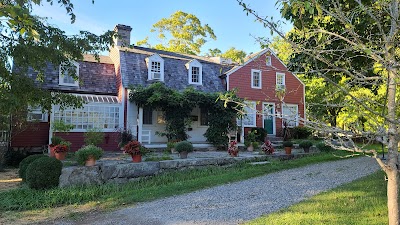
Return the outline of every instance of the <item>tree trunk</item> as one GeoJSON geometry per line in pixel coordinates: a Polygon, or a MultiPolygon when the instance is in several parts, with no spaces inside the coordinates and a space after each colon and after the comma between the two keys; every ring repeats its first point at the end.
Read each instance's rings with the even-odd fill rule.
{"type": "Polygon", "coordinates": [[[389,141],[388,150],[388,159],[387,166],[385,169],[388,179],[387,193],[388,203],[388,209],[389,225],[399,225],[399,218],[398,195],[398,168],[397,170],[398,162],[398,129],[396,117],[396,91],[397,87],[396,80],[396,74],[395,70],[391,69],[388,72],[388,100],[387,104],[388,114],[388,137],[389,141]]]}

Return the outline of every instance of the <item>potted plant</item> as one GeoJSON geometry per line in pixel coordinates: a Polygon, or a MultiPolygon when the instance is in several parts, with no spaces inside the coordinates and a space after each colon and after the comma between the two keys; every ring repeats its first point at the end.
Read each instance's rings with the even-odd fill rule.
{"type": "Polygon", "coordinates": [[[187,141],[180,141],[182,142],[178,142],[175,146],[175,150],[180,154],[180,158],[182,159],[186,159],[188,154],[188,153],[193,151],[193,147],[192,143],[191,143],[187,141]]]}
{"type": "Polygon", "coordinates": [[[102,142],[103,144],[104,138],[104,132],[100,132],[102,131],[98,128],[91,128],[93,129],[88,129],[87,132],[84,133],[84,137],[85,137],[84,141],[86,145],[90,145],[99,146],[102,142]]]}
{"type": "Polygon", "coordinates": [[[293,144],[291,141],[283,141],[283,146],[285,150],[286,154],[290,155],[292,150],[293,144]]]}
{"type": "Polygon", "coordinates": [[[299,146],[303,148],[305,153],[309,153],[310,148],[313,144],[312,142],[308,140],[305,140],[301,142],[300,141],[299,146]]]}
{"type": "Polygon", "coordinates": [[[118,147],[119,146],[121,150],[124,150],[124,146],[129,143],[129,142],[133,140],[133,134],[129,131],[131,130],[122,130],[119,135],[118,141],[119,141],[118,147]]]}
{"type": "Polygon", "coordinates": [[[256,137],[257,130],[252,130],[254,131],[249,131],[248,134],[245,139],[244,143],[247,148],[248,151],[254,151],[255,145],[258,147],[258,142],[256,140],[257,135],[256,137]]]}
{"type": "Polygon", "coordinates": [[[233,157],[237,157],[239,152],[239,150],[237,146],[236,147],[237,142],[236,141],[232,141],[229,143],[228,150],[228,154],[233,157]]]}
{"type": "Polygon", "coordinates": [[[130,155],[131,155],[133,163],[134,162],[140,162],[142,161],[142,157],[147,151],[148,150],[144,147],[142,147],[140,142],[134,140],[129,142],[124,146],[124,152],[130,155]]]}
{"type": "Polygon", "coordinates": [[[176,142],[172,141],[168,141],[170,142],[167,142],[167,150],[172,153],[176,153],[175,148],[176,142]]]}
{"type": "Polygon", "coordinates": [[[265,154],[270,155],[268,154],[273,154],[274,150],[274,148],[270,140],[266,140],[261,147],[262,151],[264,151],[265,154]]]}
{"type": "Polygon", "coordinates": [[[55,146],[59,145],[63,140],[64,142],[64,139],[62,138],[57,136],[53,136],[51,139],[51,144],[49,145],[50,151],[50,157],[55,157],[55,146]]]}
{"type": "Polygon", "coordinates": [[[101,148],[94,145],[88,145],[79,149],[75,154],[77,158],[78,163],[82,165],[89,166],[94,166],[96,162],[96,160],[101,159],[99,158],[103,155],[103,151],[101,148]]]}
{"type": "Polygon", "coordinates": [[[55,158],[59,160],[65,160],[65,158],[70,147],[71,143],[72,142],[65,141],[61,141],[58,145],[54,146],[54,148],[55,158]]]}

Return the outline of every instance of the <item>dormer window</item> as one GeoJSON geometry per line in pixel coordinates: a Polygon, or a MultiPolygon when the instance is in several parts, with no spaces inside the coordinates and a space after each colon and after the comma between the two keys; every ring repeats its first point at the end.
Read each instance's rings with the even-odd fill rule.
{"type": "Polygon", "coordinates": [[[202,85],[202,64],[196,60],[192,60],[185,64],[188,71],[188,83],[191,84],[202,85]]]}
{"type": "Polygon", "coordinates": [[[70,67],[68,67],[64,65],[60,65],[59,70],[59,85],[66,86],[74,86],[78,87],[79,86],[79,63],[75,62],[70,63],[74,66],[70,67]],[[75,76],[77,79],[74,78],[73,74],[75,74],[75,76]]]}
{"type": "Polygon", "coordinates": [[[164,60],[157,54],[155,54],[151,56],[146,58],[146,62],[148,69],[148,80],[163,81],[164,81],[164,60]]]}

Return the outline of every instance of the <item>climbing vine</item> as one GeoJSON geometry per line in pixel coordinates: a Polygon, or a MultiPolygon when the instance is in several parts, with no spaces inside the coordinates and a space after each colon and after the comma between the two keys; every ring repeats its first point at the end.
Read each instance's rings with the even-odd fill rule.
{"type": "MultiPolygon", "coordinates": [[[[205,134],[205,136],[209,142],[217,146],[226,145],[227,143],[227,128],[236,128],[236,116],[238,104],[236,103],[230,103],[225,106],[223,101],[219,100],[219,93],[206,93],[198,91],[192,88],[188,88],[181,92],[167,87],[162,83],[155,83],[147,87],[138,86],[134,87],[131,87],[131,92],[129,97],[130,101],[134,102],[141,107],[147,106],[164,112],[166,124],[166,131],[159,134],[166,136],[169,141],[174,140],[184,140],[188,139],[187,130],[191,112],[197,106],[203,109],[207,109],[209,113],[208,118],[209,126],[205,134]]],[[[236,96],[233,92],[232,96],[236,96]]]]}

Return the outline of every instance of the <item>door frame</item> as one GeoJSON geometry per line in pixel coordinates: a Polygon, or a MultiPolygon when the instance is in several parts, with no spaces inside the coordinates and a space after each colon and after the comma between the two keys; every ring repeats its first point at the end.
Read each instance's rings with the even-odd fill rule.
{"type": "MultiPolygon", "coordinates": [[[[263,117],[262,126],[264,130],[265,128],[265,122],[264,124],[265,118],[266,116],[264,112],[266,104],[267,105],[271,105],[273,106],[272,111],[275,112],[276,108],[276,106],[274,102],[263,102],[262,107],[263,117]]],[[[273,129],[273,133],[268,135],[276,135],[276,115],[274,112],[272,116],[273,129]]]]}

